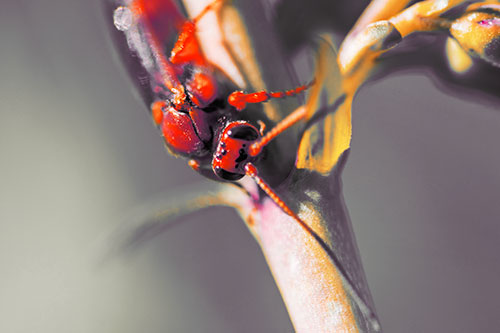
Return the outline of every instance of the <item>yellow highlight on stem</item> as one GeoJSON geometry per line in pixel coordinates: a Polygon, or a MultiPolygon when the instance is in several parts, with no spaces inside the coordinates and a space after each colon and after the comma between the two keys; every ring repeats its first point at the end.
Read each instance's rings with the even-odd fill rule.
{"type": "MultiPolygon", "coordinates": [[[[306,130],[302,137],[297,154],[296,167],[300,169],[308,169],[324,175],[328,174],[336,164],[339,158],[344,151],[349,148],[351,137],[351,104],[348,97],[337,110],[328,110],[328,113],[323,120],[315,123],[306,130]]],[[[309,111],[308,115],[308,119],[312,117],[319,107],[332,107],[335,103],[343,91],[342,86],[342,77],[337,62],[337,56],[331,40],[326,36],[322,36],[322,41],[319,46],[318,56],[316,61],[317,65],[315,72],[315,84],[310,92],[308,101],[306,106],[309,111]],[[327,98],[322,100],[322,96],[327,98]]]]}
{"type": "Polygon", "coordinates": [[[303,168],[315,171],[324,175],[328,174],[336,164],[343,152],[350,147],[351,136],[352,132],[351,117],[351,104],[352,100],[348,97],[336,112],[327,116],[323,122],[314,125],[305,132],[303,136],[298,150],[296,168],[303,168]]]}
{"type": "Polygon", "coordinates": [[[449,65],[451,69],[457,73],[461,74],[467,72],[471,68],[473,63],[471,58],[454,39],[448,37],[446,44],[446,53],[449,65]]]}

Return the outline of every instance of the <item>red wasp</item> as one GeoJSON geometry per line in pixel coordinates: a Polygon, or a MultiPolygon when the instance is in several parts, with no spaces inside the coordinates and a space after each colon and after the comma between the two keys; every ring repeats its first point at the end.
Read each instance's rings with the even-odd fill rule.
{"type": "MultiPolygon", "coordinates": [[[[321,52],[318,52],[316,78],[318,83],[311,89],[309,103],[300,106],[266,132],[264,123],[271,123],[264,110],[263,103],[271,99],[297,95],[312,87],[314,82],[281,92],[262,91],[247,93],[240,90],[242,85],[238,84],[213,61],[208,61],[208,54],[203,52],[196,31],[210,13],[218,12],[225,0],[214,0],[190,20],[186,20],[172,0],[113,0],[114,26],[126,40],[124,53],[130,57],[124,59],[132,69],[139,88],[150,107],[153,119],[163,135],[167,149],[174,154],[188,158],[190,167],[207,177],[221,181],[236,182],[245,176],[250,176],[284,213],[288,214],[312,237],[330,259],[335,271],[340,277],[343,288],[350,297],[349,302],[354,301],[367,319],[376,323],[376,317],[366,304],[329,244],[323,240],[322,236],[300,218],[279,196],[271,186],[284,184],[284,179],[292,173],[297,149],[284,154],[277,141],[282,140],[290,147],[297,148],[299,136],[283,132],[302,120],[311,120],[311,112],[320,98],[322,84],[330,73],[325,65],[321,65],[321,52]],[[259,175],[259,170],[270,181],[270,185],[259,175]],[[176,35],[172,41],[168,40],[171,35],[176,35]]],[[[345,93],[327,108],[324,112],[332,112],[343,100],[345,93]]],[[[336,58],[325,58],[332,64],[337,64],[336,58]]],[[[249,191],[250,197],[256,201],[253,191],[249,191]]],[[[328,159],[331,154],[319,155],[328,159]]],[[[318,109],[313,116],[323,112],[318,109]]]]}
{"type": "Polygon", "coordinates": [[[196,35],[198,22],[209,12],[219,10],[225,0],[216,0],[209,4],[196,16],[189,21],[184,18],[173,2],[164,0],[132,0],[125,3],[114,10],[114,22],[117,29],[125,33],[128,46],[138,57],[144,70],[144,80],[141,84],[150,90],[151,110],[153,119],[163,135],[167,149],[175,155],[187,157],[192,168],[207,177],[223,181],[237,181],[246,175],[252,177],[260,187],[281,209],[303,225],[300,219],[258,174],[258,169],[267,162],[263,155],[267,145],[277,136],[285,130],[306,117],[306,107],[300,107],[264,134],[265,128],[264,122],[260,120],[254,125],[249,120],[248,113],[259,112],[259,104],[271,99],[297,95],[310,87],[313,83],[306,84],[284,92],[271,92],[263,91],[248,93],[239,90],[237,86],[215,66],[206,59],[196,35]],[[180,30],[168,56],[164,41],[174,28],[180,30]]]}

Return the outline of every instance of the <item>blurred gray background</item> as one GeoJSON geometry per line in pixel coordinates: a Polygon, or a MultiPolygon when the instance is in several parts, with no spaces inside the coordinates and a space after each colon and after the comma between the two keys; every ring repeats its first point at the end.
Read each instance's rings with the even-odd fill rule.
{"type": "MultiPolygon", "coordinates": [[[[185,161],[168,156],[140,100],[132,95],[132,86],[112,57],[111,47],[96,1],[64,1],[2,0],[0,16],[0,333],[62,332],[129,333],[136,332],[290,332],[293,328],[257,245],[235,213],[228,209],[210,209],[184,217],[182,223],[152,240],[128,259],[104,260],[111,236],[126,213],[153,198],[174,196],[179,188],[193,188],[203,179],[188,168],[185,161]]],[[[500,328],[500,172],[500,108],[443,95],[424,74],[397,74],[363,88],[354,105],[354,134],[350,158],[344,173],[344,191],[367,276],[381,321],[386,332],[493,332],[500,328]]]]}

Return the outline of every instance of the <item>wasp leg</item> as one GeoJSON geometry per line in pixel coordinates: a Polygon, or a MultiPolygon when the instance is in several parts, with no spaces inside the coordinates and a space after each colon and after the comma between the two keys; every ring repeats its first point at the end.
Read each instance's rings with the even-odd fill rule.
{"type": "Polygon", "coordinates": [[[205,66],[206,62],[200,47],[199,42],[196,37],[196,25],[210,10],[218,11],[225,0],[215,0],[204,8],[198,15],[191,20],[184,22],[181,29],[177,40],[173,48],[169,59],[172,64],[179,65],[190,63],[199,64],[197,65],[205,66]]]}
{"type": "Polygon", "coordinates": [[[266,127],[265,123],[261,120],[258,120],[259,130],[260,135],[263,136],[264,134],[265,129],[266,127]]]}
{"type": "Polygon", "coordinates": [[[178,39],[173,48],[172,51],[171,61],[175,62],[179,61],[176,56],[177,54],[182,52],[185,48],[197,48],[192,50],[198,52],[199,52],[198,42],[194,40],[195,36],[196,25],[209,11],[213,10],[217,10],[221,7],[217,8],[226,0],[215,0],[204,8],[199,14],[190,21],[186,21],[182,27],[178,39]],[[197,45],[193,45],[194,42],[197,45]]]}
{"type": "Polygon", "coordinates": [[[216,10],[220,9],[216,7],[223,5],[222,4],[227,0],[216,0],[206,6],[196,17],[192,19],[192,23],[196,24],[205,14],[212,10],[216,10]]]}
{"type": "Polygon", "coordinates": [[[153,119],[156,125],[158,125],[158,126],[162,123],[164,115],[164,109],[169,105],[163,100],[158,100],[160,101],[155,101],[151,106],[151,111],[153,119]]]}
{"type": "Polygon", "coordinates": [[[197,161],[193,159],[191,159],[188,161],[188,165],[195,171],[199,171],[200,167],[200,163],[197,161]]]}

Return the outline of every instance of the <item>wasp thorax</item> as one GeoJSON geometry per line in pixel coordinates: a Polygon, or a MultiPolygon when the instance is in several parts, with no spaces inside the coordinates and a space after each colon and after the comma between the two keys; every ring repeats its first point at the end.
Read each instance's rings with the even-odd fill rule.
{"type": "Polygon", "coordinates": [[[244,121],[230,122],[224,129],[222,133],[215,153],[212,162],[212,167],[215,174],[222,179],[232,181],[242,178],[245,174],[245,165],[250,162],[256,159],[248,153],[250,147],[260,136],[259,132],[256,127],[244,121]]]}

